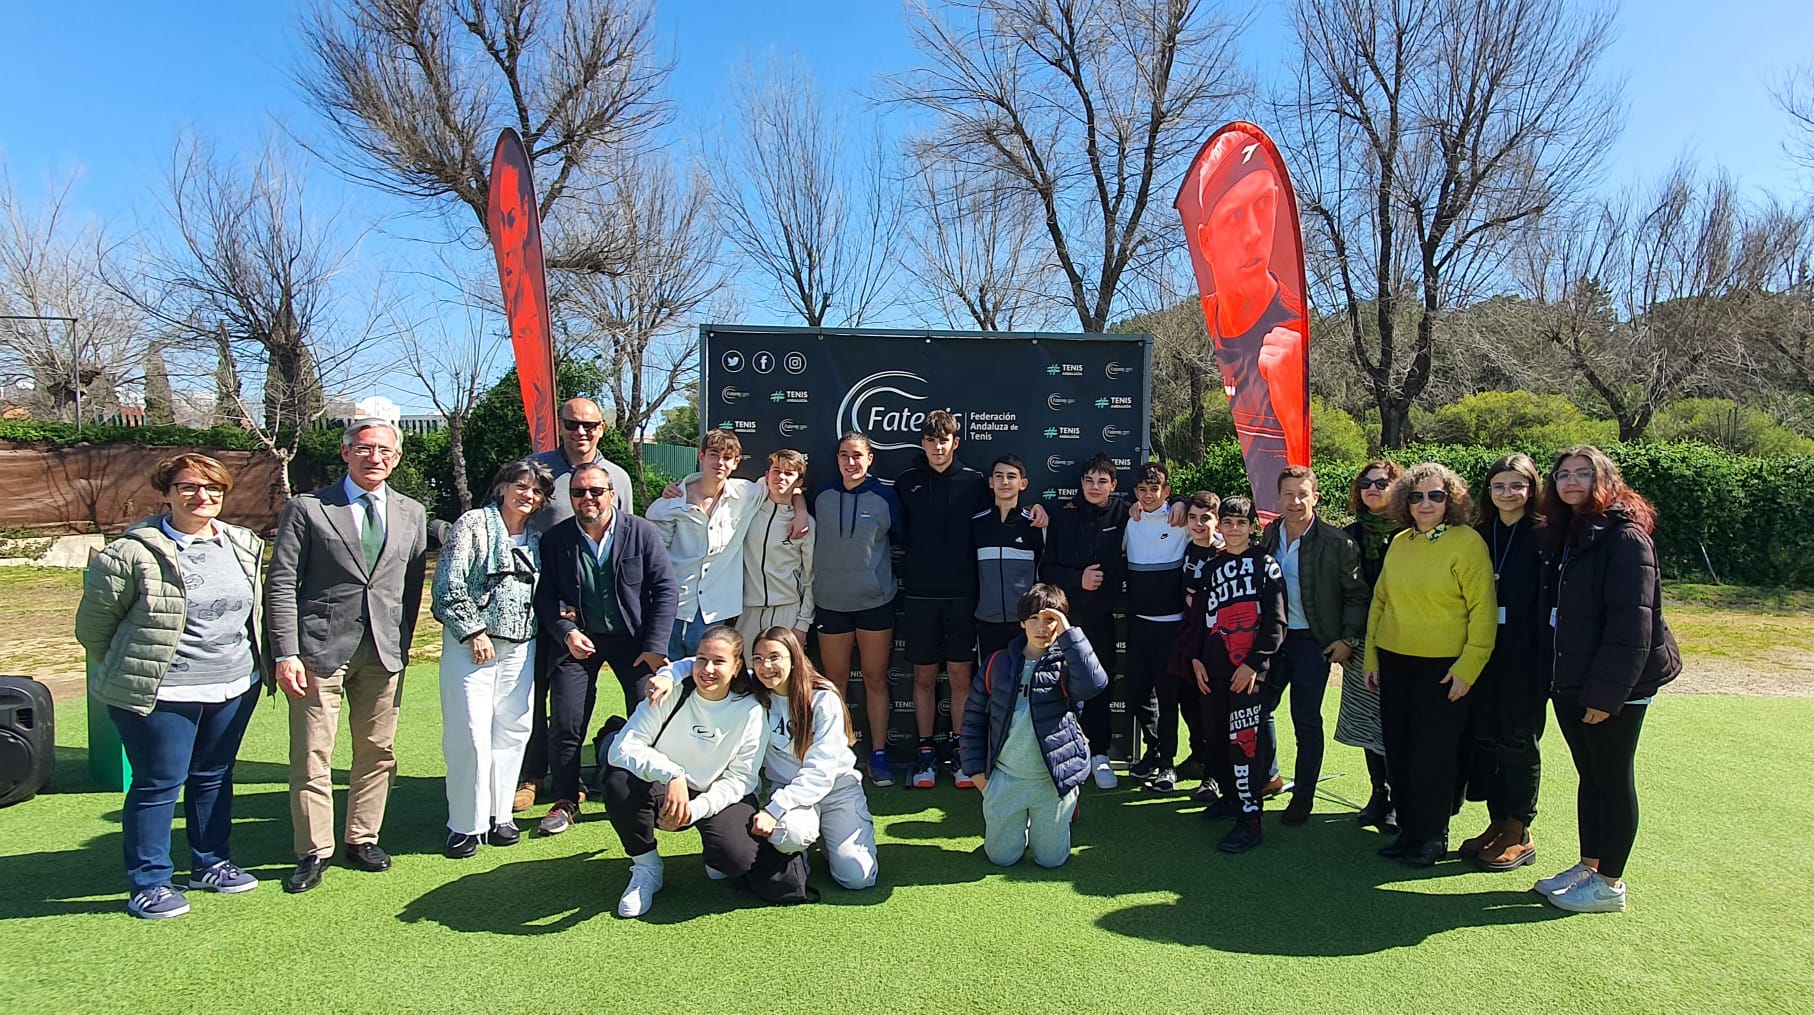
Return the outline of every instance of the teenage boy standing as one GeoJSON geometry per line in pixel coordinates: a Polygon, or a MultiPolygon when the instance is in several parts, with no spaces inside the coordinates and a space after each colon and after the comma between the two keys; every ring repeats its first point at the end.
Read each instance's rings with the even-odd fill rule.
{"type": "Polygon", "coordinates": [[[1003,455],[993,462],[989,482],[995,503],[971,518],[971,537],[976,550],[978,593],[976,612],[979,657],[985,661],[994,652],[1006,648],[1022,631],[1016,620],[1019,601],[1038,579],[1038,564],[1045,545],[1044,533],[1032,523],[1032,512],[1020,506],[1020,498],[1028,484],[1025,464],[1015,455],[1003,455]]]}
{"type": "Polygon", "coordinates": [[[802,453],[786,448],[771,454],[763,483],[767,497],[752,513],[743,542],[743,606],[736,627],[745,638],[747,656],[759,634],[773,626],[790,627],[805,644],[814,616],[812,585],[814,533],[810,528],[802,537],[795,530],[797,518],[803,527],[805,513],[796,506],[807,464],[802,453]]]}
{"type": "MultiPolygon", "coordinates": [[[[1129,510],[1127,501],[1115,497],[1116,467],[1108,455],[1096,454],[1082,466],[1079,494],[1054,514],[1045,554],[1040,563],[1040,580],[1061,587],[1069,602],[1071,623],[1083,629],[1106,673],[1113,675],[1117,649],[1114,614],[1124,572],[1121,548],[1129,510]]],[[[1119,783],[1107,757],[1111,738],[1108,692],[1089,699],[1082,708],[1082,726],[1091,751],[1090,768],[1097,787],[1111,790],[1119,783]]]]}
{"type": "Polygon", "coordinates": [[[1371,595],[1359,574],[1359,549],[1343,530],[1316,520],[1315,507],[1319,499],[1315,473],[1306,466],[1286,466],[1278,478],[1280,518],[1266,529],[1259,546],[1279,564],[1286,592],[1287,613],[1285,641],[1267,688],[1267,727],[1274,730],[1274,714],[1288,687],[1291,694],[1290,714],[1296,740],[1295,789],[1281,820],[1287,826],[1308,822],[1324,756],[1322,705],[1331,665],[1343,666],[1365,634],[1371,595]]]}
{"type": "Polygon", "coordinates": [[[1139,466],[1134,489],[1135,502],[1141,510],[1140,518],[1130,518],[1124,531],[1123,550],[1126,568],[1126,608],[1128,616],[1128,696],[1145,744],[1143,756],[1128,769],[1131,775],[1148,781],[1148,787],[1167,793],[1177,784],[1172,766],[1177,740],[1178,699],[1168,686],[1167,667],[1184,618],[1185,603],[1182,565],[1189,540],[1187,527],[1173,525],[1166,503],[1171,493],[1168,471],[1160,462],[1150,461],[1139,466]]]}
{"type": "MultiPolygon", "coordinates": [[[[1209,581],[1203,592],[1205,631],[1202,651],[1192,665],[1200,691],[1211,703],[1211,725],[1226,724],[1233,793],[1223,799],[1239,799],[1239,815],[1217,848],[1224,853],[1244,853],[1260,845],[1264,789],[1259,783],[1270,767],[1276,747],[1271,732],[1263,722],[1269,667],[1284,640],[1286,592],[1277,562],[1251,543],[1255,522],[1252,502],[1243,496],[1222,500],[1217,524],[1225,546],[1208,564],[1209,581]]],[[[1206,816],[1228,807],[1206,810],[1206,816]]]]}

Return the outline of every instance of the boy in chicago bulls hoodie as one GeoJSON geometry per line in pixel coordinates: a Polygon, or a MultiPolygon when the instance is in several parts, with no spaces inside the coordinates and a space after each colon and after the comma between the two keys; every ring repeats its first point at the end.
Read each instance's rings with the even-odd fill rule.
{"type": "Polygon", "coordinates": [[[1263,685],[1271,662],[1283,643],[1286,626],[1285,584],[1277,561],[1253,544],[1257,529],[1252,501],[1244,497],[1230,497],[1220,503],[1217,527],[1225,543],[1203,569],[1203,649],[1192,663],[1211,728],[1227,728],[1235,792],[1223,797],[1222,814],[1238,809],[1233,827],[1218,844],[1219,851],[1232,854],[1245,853],[1261,844],[1262,784],[1276,748],[1265,726],[1263,685]]]}

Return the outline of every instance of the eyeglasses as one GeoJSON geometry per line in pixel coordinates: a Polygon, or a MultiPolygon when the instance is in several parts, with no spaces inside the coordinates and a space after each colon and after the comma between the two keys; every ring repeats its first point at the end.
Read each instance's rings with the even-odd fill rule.
{"type": "Polygon", "coordinates": [[[1371,481],[1364,479],[1360,479],[1357,483],[1357,489],[1361,490],[1372,489],[1383,491],[1388,489],[1392,481],[1387,478],[1379,478],[1371,481]]]}
{"type": "Polygon", "coordinates": [[[602,498],[613,491],[611,487],[573,487],[570,492],[573,499],[602,498]]]}
{"type": "Polygon", "coordinates": [[[1528,482],[1520,481],[1514,481],[1505,483],[1493,483],[1490,488],[1492,493],[1496,496],[1500,495],[1523,494],[1529,491],[1531,487],[1528,482]]]}
{"type": "Polygon", "coordinates": [[[589,432],[600,430],[604,425],[602,421],[586,421],[567,418],[563,418],[561,422],[564,429],[568,431],[579,431],[584,430],[589,432]]]}
{"type": "Polygon", "coordinates": [[[1555,482],[1560,483],[1572,480],[1584,483],[1592,483],[1596,472],[1591,468],[1582,468],[1571,471],[1563,470],[1557,470],[1552,477],[1555,482]]]}
{"type": "Polygon", "coordinates": [[[1444,503],[1449,497],[1445,490],[1421,491],[1412,490],[1408,495],[1407,499],[1410,504],[1419,504],[1427,500],[1434,504],[1444,503]]]}
{"type": "Polygon", "coordinates": [[[385,460],[396,459],[401,454],[397,449],[369,444],[357,444],[351,446],[349,450],[354,456],[364,458],[379,458],[385,460]]]}
{"type": "Polygon", "coordinates": [[[181,497],[193,497],[200,493],[216,499],[223,498],[228,489],[225,485],[217,483],[202,483],[181,482],[172,484],[171,489],[181,497]]]}

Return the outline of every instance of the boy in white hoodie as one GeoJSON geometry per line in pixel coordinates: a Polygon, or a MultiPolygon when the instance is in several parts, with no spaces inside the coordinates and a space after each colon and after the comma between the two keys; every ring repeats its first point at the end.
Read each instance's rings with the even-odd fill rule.
{"type": "Polygon", "coordinates": [[[632,863],[630,881],[619,901],[618,916],[632,918],[645,914],[664,881],[663,865],[656,847],[656,831],[675,831],[691,826],[699,829],[707,871],[744,881],[758,896],[772,902],[805,901],[775,887],[778,882],[797,882],[797,891],[804,891],[804,869],[791,879],[783,869],[792,862],[752,836],[749,828],[756,812],[757,769],[764,745],[764,718],[760,702],[752,695],[743,663],[743,639],[732,627],[718,626],[704,632],[696,657],[673,662],[659,673],[672,693],[658,693],[654,687],[615,738],[608,752],[609,770],[604,780],[605,803],[612,823],[632,863]]]}

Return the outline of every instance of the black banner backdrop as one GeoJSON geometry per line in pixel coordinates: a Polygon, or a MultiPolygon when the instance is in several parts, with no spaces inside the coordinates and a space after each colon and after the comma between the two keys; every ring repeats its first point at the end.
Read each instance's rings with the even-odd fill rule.
{"type": "MultiPolygon", "coordinates": [[[[1024,502],[1044,501],[1051,510],[1078,493],[1081,463],[1098,452],[1111,456],[1120,472],[1118,491],[1131,494],[1132,470],[1149,454],[1151,336],[783,328],[707,325],[701,326],[701,426],[735,432],[746,456],[737,474],[755,480],[766,468],[768,454],[784,447],[801,451],[809,461],[808,487],[835,480],[835,449],[841,433],[861,429],[876,449],[872,472],[887,483],[914,462],[924,414],[943,408],[960,419],[959,461],[987,474],[994,458],[1011,452],[1027,464],[1030,484],[1024,502]]],[[[890,669],[892,712],[888,745],[898,757],[910,754],[917,737],[910,698],[912,674],[898,639],[890,669]]],[[[1117,757],[1128,752],[1130,727],[1119,671],[1111,689],[1117,757]]],[[[860,740],[866,737],[860,674],[852,673],[849,698],[860,740]]],[[[942,717],[951,711],[942,675],[937,702],[942,717]]],[[[938,737],[945,738],[950,722],[940,719],[938,737]]]]}

